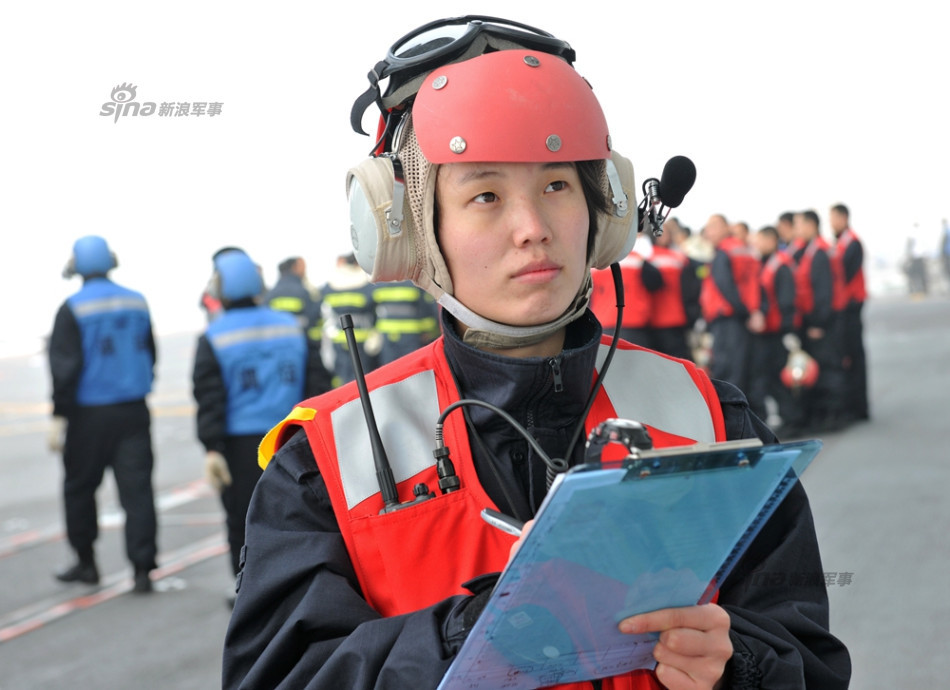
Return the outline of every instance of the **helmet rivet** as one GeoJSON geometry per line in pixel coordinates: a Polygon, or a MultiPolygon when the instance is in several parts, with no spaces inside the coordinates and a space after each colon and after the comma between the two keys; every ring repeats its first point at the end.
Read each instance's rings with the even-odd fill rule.
{"type": "Polygon", "coordinates": [[[432,88],[436,90],[440,90],[446,86],[448,81],[447,76],[441,75],[436,77],[432,83],[432,88]]]}
{"type": "Polygon", "coordinates": [[[457,154],[461,154],[466,150],[467,144],[463,137],[458,136],[454,136],[449,143],[449,147],[452,152],[457,154]]]}
{"type": "Polygon", "coordinates": [[[547,137],[545,144],[549,151],[554,152],[559,151],[562,145],[562,141],[560,137],[556,134],[552,134],[547,137]]]}
{"type": "Polygon", "coordinates": [[[526,55],[523,60],[526,65],[530,67],[539,67],[541,63],[537,57],[533,55],[526,55]]]}
{"type": "Polygon", "coordinates": [[[606,139],[606,143],[608,151],[612,151],[612,140],[610,135],[608,134],[606,139]]]}

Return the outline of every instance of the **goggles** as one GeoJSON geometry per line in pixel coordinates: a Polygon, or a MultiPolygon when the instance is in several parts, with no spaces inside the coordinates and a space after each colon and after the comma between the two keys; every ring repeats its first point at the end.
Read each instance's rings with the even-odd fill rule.
{"type": "Polygon", "coordinates": [[[462,17],[437,20],[417,28],[396,41],[389,50],[385,59],[377,63],[367,76],[371,86],[354,103],[351,113],[351,126],[355,132],[365,135],[361,123],[362,117],[369,105],[375,102],[384,114],[411,99],[429,72],[440,66],[468,59],[487,52],[517,48],[528,49],[555,55],[572,64],[576,54],[569,44],[546,32],[526,24],[488,16],[467,15],[462,17]],[[384,95],[380,93],[379,82],[390,79],[384,95]]]}

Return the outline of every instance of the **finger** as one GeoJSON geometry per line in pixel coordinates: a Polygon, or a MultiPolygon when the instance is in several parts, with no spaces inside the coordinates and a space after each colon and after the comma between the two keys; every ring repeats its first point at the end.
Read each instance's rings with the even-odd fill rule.
{"type": "Polygon", "coordinates": [[[728,629],[718,628],[711,631],[703,631],[686,628],[677,628],[660,633],[659,645],[673,653],[687,657],[709,656],[726,660],[732,657],[733,651],[732,643],[729,637],[728,629]]]}
{"type": "Polygon", "coordinates": [[[526,522],[522,527],[521,533],[517,540],[511,545],[509,552],[509,561],[513,558],[517,551],[520,549],[521,545],[533,526],[535,520],[531,519],[526,522]]]}
{"type": "Polygon", "coordinates": [[[668,664],[658,663],[654,670],[657,679],[665,690],[696,690],[700,688],[704,688],[713,687],[716,681],[706,681],[695,678],[681,668],[668,664]]]}
{"type": "Polygon", "coordinates": [[[659,679],[670,690],[676,687],[693,688],[698,687],[709,688],[722,678],[729,657],[713,656],[689,656],[678,654],[659,642],[654,649],[654,657],[657,661],[656,673],[659,679]],[[669,681],[663,676],[668,675],[669,681]]]}
{"type": "Polygon", "coordinates": [[[675,628],[690,628],[698,630],[709,630],[719,627],[729,627],[729,618],[725,610],[715,604],[707,604],[702,606],[679,607],[662,609],[634,616],[621,621],[619,628],[622,633],[635,634],[650,632],[661,632],[675,628]]]}

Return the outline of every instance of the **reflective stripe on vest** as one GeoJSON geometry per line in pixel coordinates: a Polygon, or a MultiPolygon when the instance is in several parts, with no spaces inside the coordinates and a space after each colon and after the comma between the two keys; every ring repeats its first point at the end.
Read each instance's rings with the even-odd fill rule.
{"type": "Polygon", "coordinates": [[[76,304],[72,307],[74,314],[78,319],[102,313],[113,312],[122,310],[143,311],[147,311],[147,304],[144,298],[133,296],[112,296],[93,300],[76,304]]]}
{"type": "Polygon", "coordinates": [[[270,300],[269,305],[272,309],[296,313],[302,312],[304,308],[304,303],[302,299],[298,297],[288,296],[282,296],[280,297],[276,297],[270,300]]]}
{"type": "Polygon", "coordinates": [[[365,308],[369,302],[367,295],[357,292],[336,292],[327,294],[324,298],[325,303],[334,309],[349,308],[365,308]]]}
{"type": "Polygon", "coordinates": [[[222,333],[209,335],[209,339],[214,348],[219,350],[242,344],[267,341],[280,338],[299,336],[300,330],[298,326],[280,324],[278,325],[250,326],[222,333]]]}
{"type": "Polygon", "coordinates": [[[437,323],[435,317],[428,317],[419,319],[397,319],[381,318],[377,320],[375,326],[377,331],[384,334],[419,334],[429,332],[433,332],[437,327],[437,323]]]}
{"type": "Polygon", "coordinates": [[[372,295],[374,302],[417,302],[424,298],[425,293],[418,288],[410,286],[394,286],[377,288],[373,291],[372,295]]]}
{"type": "MultiPolygon", "coordinates": [[[[435,423],[440,413],[433,370],[427,370],[393,384],[378,387],[370,392],[369,396],[382,440],[397,484],[435,464],[432,452],[435,448],[435,423]]],[[[355,461],[340,463],[340,473],[348,508],[351,508],[380,491],[375,472],[371,472],[373,454],[361,401],[358,397],[331,412],[334,438],[346,440],[346,454],[355,461]]]]}

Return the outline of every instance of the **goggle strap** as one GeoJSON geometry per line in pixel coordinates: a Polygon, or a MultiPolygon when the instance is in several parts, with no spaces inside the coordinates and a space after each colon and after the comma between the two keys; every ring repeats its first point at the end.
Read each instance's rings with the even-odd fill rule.
{"type": "Polygon", "coordinates": [[[372,71],[366,75],[371,85],[354,103],[351,112],[351,127],[357,133],[366,136],[370,136],[362,128],[362,118],[369,106],[374,103],[379,103],[380,99],[380,95],[378,83],[381,75],[387,66],[386,61],[380,61],[374,67],[372,71]]]}

